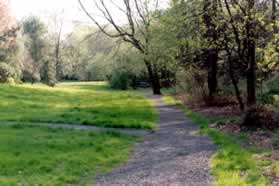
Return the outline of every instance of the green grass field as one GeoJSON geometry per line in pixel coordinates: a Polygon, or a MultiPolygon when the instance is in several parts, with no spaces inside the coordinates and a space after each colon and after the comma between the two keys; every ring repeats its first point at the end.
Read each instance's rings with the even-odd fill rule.
{"type": "Polygon", "coordinates": [[[32,84],[14,85],[0,85],[0,121],[14,121],[37,122],[50,122],[76,124],[90,125],[123,128],[143,128],[150,129],[154,127],[156,117],[151,102],[142,96],[136,91],[119,91],[110,89],[106,83],[100,82],[90,82],[86,83],[64,83],[58,84],[54,89],[41,84],[31,85],[32,84]]]}
{"type": "Polygon", "coordinates": [[[131,136],[123,135],[116,133],[94,132],[36,126],[22,125],[19,121],[30,122],[44,122],[78,124],[102,126],[107,127],[134,128],[153,128],[156,118],[156,114],[153,109],[152,104],[149,100],[140,95],[140,92],[134,91],[119,91],[110,89],[106,83],[87,82],[89,83],[60,83],[54,89],[41,84],[31,85],[32,84],[13,85],[0,85],[0,121],[3,125],[0,125],[0,185],[6,186],[31,185],[55,186],[74,185],[84,186],[92,184],[95,176],[109,171],[127,160],[131,149],[138,138],[131,136]],[[5,121],[13,121],[18,122],[18,125],[5,125],[5,121]]]}
{"type": "Polygon", "coordinates": [[[107,172],[124,161],[128,158],[129,152],[136,139],[133,137],[126,136],[115,133],[99,133],[83,131],[75,131],[66,129],[41,127],[34,127],[18,125],[10,126],[6,126],[0,125],[0,186],[17,186],[21,185],[32,186],[38,185],[49,186],[78,185],[80,186],[92,183],[96,174],[107,172]]]}

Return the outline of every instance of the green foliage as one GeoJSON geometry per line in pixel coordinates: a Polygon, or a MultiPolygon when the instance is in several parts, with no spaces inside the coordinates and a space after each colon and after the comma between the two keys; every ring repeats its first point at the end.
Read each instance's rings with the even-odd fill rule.
{"type": "Polygon", "coordinates": [[[117,41],[113,39],[109,38],[93,27],[83,26],[79,26],[74,29],[69,35],[64,43],[63,57],[62,58],[63,63],[62,65],[64,77],[65,79],[93,81],[104,81],[112,65],[112,61],[119,47],[117,41]]]}
{"type": "Polygon", "coordinates": [[[45,59],[46,56],[47,58],[47,43],[45,38],[46,30],[44,23],[37,17],[33,16],[26,18],[23,23],[23,31],[26,37],[25,41],[25,45],[31,58],[30,60],[31,62],[30,63],[31,69],[28,69],[28,73],[31,74],[31,82],[33,83],[39,80],[41,80],[40,73],[40,67],[43,63],[45,59]]]}
{"type": "Polygon", "coordinates": [[[48,85],[52,87],[54,87],[56,83],[57,79],[56,81],[56,71],[55,64],[53,62],[49,61],[46,62],[47,64],[46,63],[47,67],[47,83],[46,81],[47,85],[48,85]]]}
{"type": "Polygon", "coordinates": [[[0,181],[0,185],[78,185],[85,185],[92,184],[94,177],[98,174],[106,173],[128,159],[131,147],[136,142],[135,138],[114,133],[99,133],[87,131],[78,131],[59,128],[35,127],[18,125],[10,126],[5,126],[1,125],[0,128],[0,168],[0,173],[1,177],[0,181]]]}
{"type": "Polygon", "coordinates": [[[128,49],[125,48],[120,51],[119,51],[117,56],[115,56],[114,60],[111,67],[108,72],[107,75],[110,85],[112,88],[125,90],[129,88],[136,88],[138,81],[141,80],[144,75],[145,69],[143,65],[143,60],[142,56],[135,51],[128,49]],[[127,55],[127,50],[130,50],[128,54],[127,55]]]}
{"type": "Polygon", "coordinates": [[[156,69],[160,74],[160,78],[163,84],[166,81],[172,81],[166,83],[173,83],[175,79],[175,73],[177,69],[178,64],[177,63],[177,53],[179,46],[179,41],[177,35],[180,29],[179,24],[180,24],[177,19],[181,19],[178,17],[178,13],[171,9],[167,9],[169,10],[155,12],[154,17],[155,21],[151,24],[150,31],[150,36],[148,48],[148,57],[147,55],[148,60],[152,62],[153,65],[156,65],[156,69]]]}
{"type": "Polygon", "coordinates": [[[37,36],[44,32],[45,32],[46,29],[45,26],[40,19],[41,18],[39,18],[35,16],[30,16],[32,17],[28,17],[24,22],[23,25],[23,29],[24,33],[28,34],[31,37],[39,37],[37,36]]]}
{"type": "Polygon", "coordinates": [[[272,91],[270,90],[274,89],[272,90],[279,89],[278,84],[279,86],[279,75],[277,75],[279,74],[275,75],[265,83],[266,86],[269,91],[272,91]]]}
{"type": "Polygon", "coordinates": [[[120,69],[119,68],[117,72],[116,68],[115,71],[114,69],[111,75],[111,78],[109,80],[110,86],[115,89],[127,90],[130,86],[131,85],[131,81],[129,72],[125,71],[123,71],[120,69]]]}
{"type": "Polygon", "coordinates": [[[177,73],[177,83],[176,85],[177,93],[181,94],[185,94],[186,92],[189,96],[189,99],[191,99],[191,101],[198,102],[206,101],[206,100],[208,93],[207,85],[206,72],[197,66],[191,65],[189,65],[185,68],[180,68],[180,69],[177,73]]]}
{"type": "Polygon", "coordinates": [[[263,94],[262,93],[259,97],[258,95],[258,101],[263,104],[273,104],[275,100],[274,95],[268,92],[263,94]]]}
{"type": "Polygon", "coordinates": [[[13,83],[14,81],[14,79],[16,76],[15,70],[9,65],[3,62],[0,62],[0,82],[3,83],[13,83]]]}
{"type": "Polygon", "coordinates": [[[109,68],[110,61],[111,63],[110,58],[111,56],[109,55],[108,57],[106,54],[102,53],[100,53],[96,54],[90,63],[86,65],[85,73],[87,74],[86,80],[97,81],[103,81],[105,80],[110,67],[109,68]]]}
{"type": "Polygon", "coordinates": [[[219,151],[215,154],[211,160],[210,167],[211,165],[211,173],[213,176],[213,185],[216,186],[250,186],[248,185],[263,186],[268,185],[268,182],[257,165],[257,162],[254,158],[255,151],[252,149],[242,147],[241,142],[245,140],[245,136],[237,135],[235,136],[226,134],[217,130],[209,128],[207,119],[199,114],[192,111],[186,108],[180,101],[176,100],[170,96],[165,96],[164,99],[171,104],[175,104],[182,108],[187,116],[192,119],[192,121],[200,126],[202,133],[210,136],[214,141],[214,143],[220,147],[219,151]]]}
{"type": "Polygon", "coordinates": [[[133,91],[118,91],[110,89],[106,83],[100,82],[89,82],[87,83],[67,83],[57,84],[54,89],[44,85],[38,84],[31,85],[27,84],[11,86],[7,85],[1,85],[0,104],[0,120],[39,122],[51,122],[89,125],[122,128],[145,128],[149,129],[154,128],[156,116],[150,101],[139,95],[139,92],[133,91]]]}
{"type": "Polygon", "coordinates": [[[260,103],[265,104],[273,105],[277,103],[276,96],[278,96],[279,94],[279,86],[278,88],[279,81],[279,77],[278,75],[274,75],[274,76],[265,82],[264,81],[263,88],[263,93],[258,95],[258,99],[260,103]]]}
{"type": "Polygon", "coordinates": [[[257,63],[259,70],[260,70],[264,73],[270,73],[275,71],[275,72],[279,70],[278,67],[279,62],[278,45],[277,43],[279,42],[279,34],[274,34],[274,38],[269,42],[268,42],[264,48],[257,48],[257,51],[260,55],[261,53],[261,58],[258,59],[261,60],[257,63]]]}

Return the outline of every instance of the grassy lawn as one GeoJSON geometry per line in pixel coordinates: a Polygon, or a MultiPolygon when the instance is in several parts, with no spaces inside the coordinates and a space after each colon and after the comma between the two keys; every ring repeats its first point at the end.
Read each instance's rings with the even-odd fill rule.
{"type": "Polygon", "coordinates": [[[106,172],[118,165],[127,159],[129,154],[130,149],[136,140],[135,138],[114,133],[98,133],[82,131],[76,131],[64,129],[41,127],[29,127],[20,125],[10,126],[0,126],[0,185],[6,186],[29,185],[50,185],[54,186],[71,185],[86,185],[92,183],[95,175],[106,172]]]}
{"type": "Polygon", "coordinates": [[[54,89],[41,84],[32,85],[28,84],[18,85],[0,85],[0,120],[5,121],[16,121],[39,122],[51,122],[75,124],[94,125],[99,126],[125,128],[145,128],[149,129],[154,127],[156,117],[151,102],[142,96],[140,96],[138,91],[119,91],[110,89],[106,83],[100,82],[90,82],[86,83],[63,83],[59,84],[54,89]]]}
{"type": "Polygon", "coordinates": [[[176,104],[184,110],[186,114],[192,121],[200,126],[202,133],[208,135],[213,139],[214,143],[220,147],[219,151],[214,155],[211,161],[211,173],[213,176],[213,186],[251,186],[249,185],[257,186],[263,186],[268,185],[268,181],[263,175],[261,170],[259,167],[259,162],[253,156],[257,154],[257,150],[252,148],[243,148],[241,144],[245,139],[245,135],[242,136],[240,135],[235,136],[226,134],[217,130],[209,128],[208,119],[199,114],[192,111],[188,109],[180,102],[176,100],[170,96],[164,96],[166,101],[172,104],[176,104]]]}

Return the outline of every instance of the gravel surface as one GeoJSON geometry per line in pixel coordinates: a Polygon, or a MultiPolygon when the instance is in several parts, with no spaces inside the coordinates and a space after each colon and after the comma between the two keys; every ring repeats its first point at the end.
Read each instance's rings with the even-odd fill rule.
{"type": "Polygon", "coordinates": [[[116,169],[108,174],[97,177],[94,185],[101,186],[132,186],[137,185],[150,186],[206,186],[211,184],[211,178],[209,174],[209,160],[212,155],[217,149],[209,138],[198,134],[198,128],[190,120],[186,118],[183,112],[174,105],[170,105],[165,103],[160,96],[153,96],[151,97],[156,103],[156,107],[160,113],[159,129],[153,133],[145,136],[143,142],[137,145],[134,150],[133,154],[129,161],[121,167],[116,169]]]}

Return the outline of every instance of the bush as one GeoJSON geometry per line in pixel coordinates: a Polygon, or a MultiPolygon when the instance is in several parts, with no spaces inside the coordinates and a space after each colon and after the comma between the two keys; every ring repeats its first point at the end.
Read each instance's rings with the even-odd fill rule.
{"type": "Polygon", "coordinates": [[[15,70],[9,65],[5,63],[1,62],[0,65],[0,82],[3,83],[7,83],[14,82],[14,79],[16,75],[15,70]]]}
{"type": "Polygon", "coordinates": [[[262,104],[269,104],[271,105],[275,103],[276,102],[275,97],[277,95],[279,95],[279,86],[278,88],[279,82],[279,75],[276,75],[264,83],[264,89],[263,93],[258,96],[258,101],[262,104]]]}
{"type": "Polygon", "coordinates": [[[269,93],[268,91],[267,93],[265,93],[259,96],[258,99],[260,103],[265,104],[273,104],[275,100],[274,95],[269,93]]]}
{"type": "Polygon", "coordinates": [[[277,121],[274,120],[274,112],[270,109],[264,106],[260,105],[256,106],[254,106],[248,109],[245,114],[244,119],[241,126],[247,129],[269,129],[271,130],[276,128],[279,127],[277,121]]]}
{"type": "Polygon", "coordinates": [[[47,64],[46,71],[47,69],[46,76],[47,76],[46,79],[46,84],[49,86],[53,87],[55,86],[57,81],[56,78],[56,71],[55,64],[53,62],[47,61],[46,66],[47,64]]]}
{"type": "Polygon", "coordinates": [[[110,79],[109,78],[109,82],[112,88],[124,90],[126,90],[130,87],[131,83],[130,77],[129,73],[122,71],[123,72],[119,71],[114,71],[110,79]]]}
{"type": "Polygon", "coordinates": [[[145,79],[145,67],[142,62],[142,59],[138,56],[137,55],[130,52],[128,53],[122,54],[120,53],[118,57],[117,55],[106,75],[107,78],[112,88],[125,90],[129,88],[133,88],[136,89],[141,81],[145,79]]]}
{"type": "Polygon", "coordinates": [[[206,76],[207,78],[206,72],[199,68],[191,65],[184,69],[181,68],[177,73],[177,79],[176,90],[178,94],[183,93],[181,94],[187,93],[190,97],[191,101],[196,102],[202,102],[200,101],[206,102],[208,95],[207,81],[206,76]]]}
{"type": "Polygon", "coordinates": [[[270,105],[275,103],[276,99],[275,101],[275,95],[279,95],[279,88],[275,86],[271,88],[270,87],[268,91],[258,96],[258,99],[260,103],[265,104],[270,104],[270,105]]]}
{"type": "Polygon", "coordinates": [[[23,82],[33,82],[31,83],[40,82],[41,80],[41,78],[39,73],[32,73],[31,70],[23,70],[22,79],[23,82]]]}
{"type": "Polygon", "coordinates": [[[279,75],[275,75],[265,83],[265,86],[269,89],[271,89],[277,87],[279,83],[279,75]]]}

